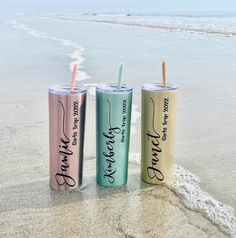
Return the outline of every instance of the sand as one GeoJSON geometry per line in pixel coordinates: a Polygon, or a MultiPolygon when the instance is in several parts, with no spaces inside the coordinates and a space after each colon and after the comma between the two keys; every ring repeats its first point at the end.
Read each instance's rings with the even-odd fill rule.
{"type": "MultiPolygon", "coordinates": [[[[30,100],[31,93],[26,93],[20,102],[17,96],[8,103],[1,104],[2,119],[8,118],[7,122],[1,124],[1,165],[0,208],[0,232],[2,237],[106,237],[109,233],[109,237],[212,237],[228,237],[220,229],[199,213],[186,208],[179,197],[170,189],[165,186],[151,186],[140,181],[140,165],[129,163],[129,181],[127,186],[114,189],[106,189],[95,184],[95,159],[92,155],[85,158],[84,179],[82,188],[67,193],[50,191],[48,180],[47,109],[40,114],[32,113],[30,109],[41,105],[47,105],[47,99],[45,93],[46,88],[42,88],[34,98],[34,101],[30,100]],[[10,107],[13,114],[6,114],[10,107]]],[[[92,110],[95,98],[89,97],[88,104],[92,110]]]]}
{"type": "MultiPolygon", "coordinates": [[[[236,175],[233,169],[225,179],[217,182],[216,171],[221,171],[219,161],[224,160],[227,168],[235,166],[227,162],[227,157],[232,154],[219,154],[219,158],[212,158],[214,169],[209,167],[209,158],[213,153],[209,148],[214,148],[214,141],[206,138],[206,145],[197,151],[197,139],[191,137],[195,129],[184,123],[179,123],[179,133],[177,137],[178,143],[175,163],[180,163],[185,169],[181,167],[175,167],[175,182],[166,186],[151,186],[140,181],[140,168],[137,157],[140,150],[138,141],[140,128],[139,119],[135,120],[133,133],[131,137],[131,151],[136,156],[129,165],[129,181],[127,186],[114,189],[102,188],[95,183],[95,99],[92,95],[88,97],[86,129],[84,180],[83,186],[79,189],[66,193],[50,191],[48,180],[48,123],[47,90],[49,85],[60,83],[62,78],[67,75],[68,65],[63,68],[61,63],[65,58],[59,58],[49,65],[43,61],[49,58],[59,49],[61,54],[62,49],[53,41],[50,46],[51,51],[46,51],[40,43],[38,47],[33,45],[29,52],[25,53],[26,45],[33,40],[23,32],[19,38],[14,29],[7,34],[5,29],[0,29],[4,32],[0,49],[2,53],[0,57],[0,90],[0,161],[1,165],[0,176],[0,237],[146,237],[224,237],[233,236],[233,211],[219,201],[235,207],[235,191],[230,189],[235,183],[233,179],[236,175]],[[20,61],[21,57],[32,60],[31,68],[21,66],[20,61]],[[58,69],[62,70],[54,75],[48,74],[47,67],[58,69]],[[193,172],[198,172],[204,180],[200,182],[198,177],[187,171],[186,167],[193,172]],[[217,225],[217,215],[220,221],[221,214],[227,225],[224,230],[224,221],[217,225]],[[12,50],[14,57],[5,57],[12,50]],[[199,193],[200,203],[196,202],[196,197],[199,193]],[[200,162],[195,162],[198,158],[201,162],[201,166],[197,167],[200,162]],[[183,146],[188,142],[188,147],[183,146]]],[[[193,120],[194,115],[188,115],[186,108],[189,94],[185,94],[179,102],[179,122],[187,115],[193,120]]],[[[204,135],[204,122],[200,117],[198,136],[204,135]]],[[[200,100],[194,113],[200,112],[202,103],[200,100]]],[[[42,40],[36,38],[35,45],[42,40]]],[[[72,56],[72,61],[77,57],[72,56]]],[[[135,107],[137,114],[139,109],[135,107]]],[[[215,129],[216,123],[211,129],[215,129]]],[[[222,106],[219,111],[224,110],[222,106]]]]}

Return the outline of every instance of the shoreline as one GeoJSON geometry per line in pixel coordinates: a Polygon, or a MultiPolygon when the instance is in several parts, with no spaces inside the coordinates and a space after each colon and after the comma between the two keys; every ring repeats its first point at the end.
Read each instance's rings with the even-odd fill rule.
{"type": "MultiPolygon", "coordinates": [[[[131,19],[127,16],[125,17],[128,17],[126,20],[117,18],[117,19],[108,20],[104,19],[96,20],[96,15],[88,15],[88,17],[94,17],[90,19],[83,19],[80,15],[78,16],[48,16],[48,19],[55,20],[80,22],[97,23],[110,24],[123,26],[134,27],[141,27],[160,30],[172,32],[179,32],[192,34],[196,34],[210,36],[214,36],[230,38],[236,36],[236,31],[225,30],[205,29],[204,28],[200,29],[191,27],[190,26],[186,27],[180,25],[175,27],[170,25],[171,24],[164,23],[161,25],[157,23],[159,22],[148,22],[150,21],[144,22],[146,21],[137,22],[136,19],[131,19]]],[[[162,16],[165,17],[167,16],[162,16]]],[[[187,16],[182,16],[185,17],[187,16]]]]}
{"type": "Polygon", "coordinates": [[[32,28],[26,26],[25,24],[17,22],[16,20],[12,21],[10,23],[14,28],[19,29],[20,29],[33,36],[39,38],[52,40],[60,43],[61,45],[66,46],[73,47],[74,49],[74,51],[73,52],[69,54],[69,56],[72,60],[72,61],[69,65],[71,71],[72,73],[73,64],[77,64],[78,66],[78,76],[77,80],[80,81],[91,78],[90,77],[90,76],[85,73],[85,72],[81,70],[83,68],[82,64],[85,59],[83,56],[84,48],[77,43],[67,39],[50,36],[46,34],[32,28]]]}
{"type": "MultiPolygon", "coordinates": [[[[204,216],[208,219],[214,224],[218,226],[220,230],[233,237],[236,235],[236,220],[233,208],[218,201],[205,191],[201,189],[200,183],[201,183],[200,179],[195,175],[191,172],[178,165],[174,164],[173,169],[173,177],[172,181],[164,185],[175,193],[183,204],[187,208],[193,211],[198,212],[204,216]]],[[[129,163],[130,162],[140,166],[140,153],[130,153],[129,163]]]]}
{"type": "MultiPolygon", "coordinates": [[[[209,195],[202,190],[200,190],[198,177],[188,171],[177,166],[176,171],[179,184],[175,184],[169,185],[171,190],[178,196],[172,199],[180,199],[185,206],[191,209],[197,213],[192,216],[198,216],[197,212],[202,212],[203,216],[209,216],[209,220],[213,219],[214,223],[220,222],[221,229],[227,229],[228,235],[233,223],[229,223],[236,219],[235,218],[231,209],[231,208],[219,202],[209,195]],[[188,198],[189,193],[202,196],[204,196],[200,198],[207,201],[200,201],[200,204],[196,203],[196,197],[197,196],[188,198]],[[225,217],[222,221],[217,215],[222,213],[225,217]],[[214,207],[218,209],[218,214],[213,213],[214,211],[214,207]],[[215,215],[218,221],[214,221],[215,215]],[[203,207],[207,205],[209,207],[203,207]],[[225,220],[227,224],[225,226],[225,220]],[[179,171],[182,172],[178,174],[179,171]],[[188,187],[192,185],[192,187],[188,187]],[[222,210],[219,209],[222,208],[222,210]]],[[[25,28],[27,32],[36,37],[54,40],[60,44],[64,46],[69,46],[74,47],[74,51],[69,56],[78,63],[80,64],[80,69],[82,69],[82,64],[85,58],[83,58],[84,50],[80,45],[75,42],[61,38],[45,35],[45,34],[33,29],[22,25],[22,30],[25,28]]],[[[163,195],[158,191],[153,191],[156,189],[152,189],[152,196],[156,197],[161,200],[163,195]]],[[[83,80],[84,78],[89,77],[86,72],[80,71],[79,74],[83,80]]],[[[100,204],[105,201],[96,196],[95,200],[100,204]]],[[[17,219],[19,219],[19,216],[22,215],[21,210],[16,207],[16,213],[19,213],[17,219]]],[[[134,125],[135,125],[139,119],[140,114],[135,116],[134,125]]],[[[83,205],[87,202],[86,199],[82,199],[78,203],[83,205]]],[[[94,98],[90,96],[88,104],[94,103],[94,98]]],[[[85,192],[84,195],[88,197],[93,195],[85,192]]],[[[27,162],[29,163],[31,155],[27,156],[27,162]]],[[[94,171],[90,172],[91,177],[94,177],[94,171]]],[[[94,185],[90,185],[96,190],[99,189],[94,185]]],[[[86,125],[92,125],[91,121],[95,118],[90,118],[91,122],[86,125]]],[[[6,188],[7,193],[9,195],[11,191],[6,188]]],[[[139,169],[136,168],[134,170],[136,174],[139,169]]],[[[20,193],[20,187],[15,189],[20,193]]],[[[135,109],[138,114],[138,109],[135,105],[135,109]]],[[[136,135],[135,133],[131,135],[131,138],[136,135]]],[[[93,107],[91,106],[89,110],[91,111],[93,107]]],[[[24,110],[24,108],[19,108],[19,110],[24,110]]],[[[128,194],[124,193],[124,198],[128,194]]],[[[138,192],[136,190],[135,195],[136,196],[138,192]]],[[[105,189],[102,193],[106,193],[105,189]]],[[[98,209],[96,205],[92,204],[94,206],[98,209]]],[[[124,229],[128,230],[129,228],[127,227],[124,229]]],[[[93,131],[90,135],[93,136],[93,131]]],[[[45,151],[43,156],[46,156],[45,151]]],[[[38,195],[42,194],[39,191],[38,195]]],[[[144,211],[149,211],[150,208],[144,211]]],[[[10,120],[13,122],[14,118],[10,120]]],[[[27,121],[25,125],[27,128],[27,121]]],[[[35,192],[34,188],[31,189],[35,192]]],[[[71,66],[73,62],[71,62],[70,65],[71,66]]],[[[29,191],[26,188],[25,191],[29,191]]],[[[132,199],[136,200],[132,196],[132,199]]],[[[88,169],[91,170],[90,166],[88,169]]],[[[138,176],[135,177],[137,180],[138,176]]],[[[92,94],[94,92],[89,92],[92,94]]],[[[127,205],[129,209],[131,208],[127,205]]],[[[94,151],[91,152],[94,154],[94,151]]],[[[90,193],[92,190],[89,190],[90,193]]],[[[69,208],[72,210],[72,207],[69,208]]],[[[8,215],[11,217],[11,214],[8,215]]],[[[82,196],[81,194],[78,196],[82,196]]],[[[41,127],[41,125],[38,126],[41,127]]],[[[46,179],[46,177],[43,178],[46,179]]],[[[4,203],[7,204],[7,202],[4,203]]],[[[51,213],[51,211],[48,212],[51,213]]]]}

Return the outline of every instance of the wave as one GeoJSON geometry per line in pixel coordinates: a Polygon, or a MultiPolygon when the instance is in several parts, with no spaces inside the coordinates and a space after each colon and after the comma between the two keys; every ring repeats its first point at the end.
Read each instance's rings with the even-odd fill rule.
{"type": "Polygon", "coordinates": [[[212,17],[190,16],[180,15],[176,16],[172,15],[171,16],[143,15],[114,15],[110,14],[106,15],[101,15],[96,15],[65,16],[47,16],[47,17],[55,20],[68,21],[72,21],[91,22],[109,24],[121,25],[135,27],[142,27],[155,29],[159,29],[167,31],[176,32],[181,32],[206,35],[228,37],[236,37],[236,18],[234,17],[230,18],[224,17],[223,20],[218,17],[212,17]],[[180,19],[176,19],[177,16],[180,19]],[[191,20],[188,18],[194,18],[191,20]]]}
{"type": "MultiPolygon", "coordinates": [[[[236,12],[234,11],[225,11],[221,12],[217,11],[208,12],[204,11],[205,12],[178,12],[154,13],[143,13],[145,14],[139,13],[127,13],[124,15],[129,16],[140,16],[147,17],[145,16],[164,17],[178,17],[194,18],[211,17],[224,17],[222,18],[229,17],[234,17],[236,16],[236,12]]],[[[96,15],[100,15],[98,12],[96,15]]]]}
{"type": "Polygon", "coordinates": [[[161,25],[144,23],[139,23],[129,22],[131,23],[126,22],[108,21],[100,20],[102,21],[97,20],[93,22],[115,24],[131,26],[136,26],[150,28],[162,29],[163,30],[181,32],[194,33],[206,35],[211,35],[228,37],[232,37],[236,36],[236,32],[226,32],[209,30],[185,28],[174,27],[161,25]]]}
{"type": "MultiPolygon", "coordinates": [[[[187,208],[200,213],[207,218],[214,224],[218,226],[220,230],[221,230],[232,237],[236,237],[236,220],[233,208],[218,201],[205,191],[202,190],[200,186],[200,180],[197,176],[178,165],[173,165],[173,177],[172,182],[166,184],[166,186],[176,194],[184,205],[187,208]]],[[[130,153],[129,157],[129,161],[136,164],[140,165],[140,153],[130,153]]]]}
{"type": "Polygon", "coordinates": [[[69,65],[71,71],[72,71],[74,63],[78,65],[78,75],[77,80],[82,81],[80,80],[84,80],[90,78],[90,76],[88,74],[81,70],[83,68],[82,63],[84,62],[85,58],[83,57],[84,49],[83,47],[76,42],[66,39],[48,35],[35,29],[26,26],[26,25],[15,20],[10,22],[9,22],[14,28],[23,30],[29,34],[35,37],[40,38],[47,39],[55,41],[59,43],[63,46],[67,46],[75,48],[73,52],[69,54],[69,56],[72,60],[69,65]]]}

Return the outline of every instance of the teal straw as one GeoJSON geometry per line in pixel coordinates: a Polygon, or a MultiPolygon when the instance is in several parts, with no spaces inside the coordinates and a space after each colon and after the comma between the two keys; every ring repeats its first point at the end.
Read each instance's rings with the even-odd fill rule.
{"type": "Polygon", "coordinates": [[[120,91],[121,87],[121,83],[122,75],[123,68],[123,64],[121,64],[119,68],[119,72],[118,81],[118,88],[120,91]]]}

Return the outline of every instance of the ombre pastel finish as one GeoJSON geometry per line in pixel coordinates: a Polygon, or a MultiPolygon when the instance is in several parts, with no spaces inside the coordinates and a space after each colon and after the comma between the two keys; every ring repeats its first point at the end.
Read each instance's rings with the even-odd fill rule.
{"type": "Polygon", "coordinates": [[[97,140],[96,149],[96,167],[97,171],[96,176],[97,183],[100,185],[109,187],[125,185],[127,183],[128,173],[128,160],[129,152],[130,130],[132,100],[132,88],[127,86],[123,86],[118,90],[117,85],[105,84],[106,85],[101,85],[96,88],[96,136],[97,140]]]}
{"type": "Polygon", "coordinates": [[[162,184],[171,180],[172,174],[173,160],[174,150],[175,134],[176,114],[177,92],[177,87],[169,85],[166,88],[159,84],[144,84],[142,88],[141,131],[141,179],[145,182],[152,184],[162,184]]]}
{"type": "Polygon", "coordinates": [[[84,133],[85,121],[86,99],[86,89],[84,88],[77,87],[71,92],[69,86],[53,86],[49,88],[49,151],[50,161],[49,165],[50,169],[50,185],[53,190],[70,190],[76,188],[82,184],[83,164],[83,155],[84,133]]]}

